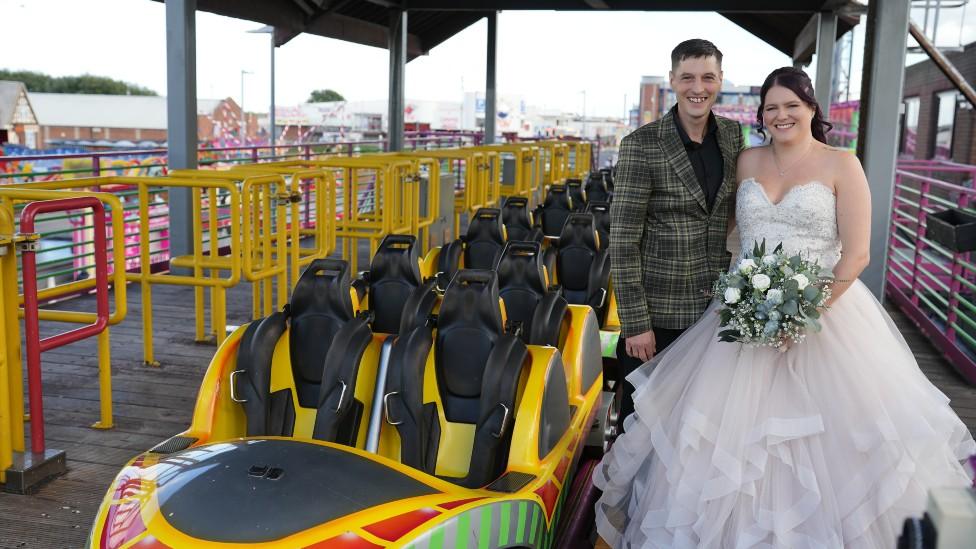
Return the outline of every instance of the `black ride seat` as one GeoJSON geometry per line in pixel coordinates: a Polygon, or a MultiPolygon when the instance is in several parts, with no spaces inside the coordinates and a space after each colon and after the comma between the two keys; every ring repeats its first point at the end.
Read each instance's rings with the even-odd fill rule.
{"type": "Polygon", "coordinates": [[[557,260],[558,278],[564,296],[569,303],[590,305],[596,312],[602,323],[605,314],[610,273],[610,264],[608,251],[602,244],[594,223],[594,215],[589,213],[571,214],[563,228],[558,244],[557,260]]]}
{"type": "Polygon", "coordinates": [[[610,237],[610,204],[607,202],[591,200],[587,204],[586,210],[583,212],[592,214],[594,218],[594,224],[600,238],[600,247],[604,249],[609,249],[610,237]]]}
{"type": "Polygon", "coordinates": [[[360,360],[372,338],[367,315],[354,316],[351,295],[348,263],[340,260],[320,259],[310,264],[295,285],[290,304],[284,310],[252,322],[243,334],[237,356],[237,369],[231,376],[236,400],[243,405],[247,422],[247,436],[292,436],[294,432],[295,414],[291,388],[270,392],[271,373],[276,343],[288,327],[290,361],[298,404],[302,408],[317,408],[313,437],[317,439],[352,444],[355,440],[364,405],[353,398],[360,360]]]}
{"type": "Polygon", "coordinates": [[[608,168],[602,168],[598,171],[603,175],[605,184],[608,190],[611,194],[611,196],[614,191],[614,169],[608,168]]]}
{"type": "Polygon", "coordinates": [[[611,198],[611,194],[607,180],[607,176],[603,171],[590,173],[585,184],[585,190],[589,201],[593,201],[610,202],[611,198]]]}
{"type": "Polygon", "coordinates": [[[526,344],[558,346],[561,326],[568,304],[558,291],[550,290],[544,267],[542,247],[538,242],[509,242],[502,254],[497,270],[499,285],[499,293],[504,302],[508,320],[521,326],[521,338],[526,344]]]}
{"type": "Polygon", "coordinates": [[[506,241],[505,228],[502,222],[501,210],[497,208],[481,208],[476,211],[470,222],[465,237],[457,239],[442,247],[437,259],[438,277],[441,287],[446,286],[461,266],[461,260],[463,256],[463,267],[467,269],[475,269],[494,270],[506,241]]]}
{"type": "Polygon", "coordinates": [[[509,197],[505,200],[502,210],[503,223],[505,227],[508,241],[534,241],[541,242],[543,239],[541,228],[533,226],[533,221],[531,217],[531,213],[528,208],[528,199],[524,197],[509,197]]]}
{"type": "Polygon", "coordinates": [[[372,327],[374,332],[389,334],[398,334],[404,306],[410,296],[422,283],[419,261],[419,253],[417,239],[414,235],[388,235],[381,242],[372,260],[366,279],[368,283],[369,309],[373,315],[372,327]]]}
{"type": "Polygon", "coordinates": [[[586,191],[583,186],[583,183],[581,179],[573,178],[568,178],[565,182],[566,187],[572,203],[572,211],[576,212],[580,212],[584,211],[588,198],[586,191]]]}
{"type": "Polygon", "coordinates": [[[398,339],[392,350],[384,399],[387,423],[396,427],[400,441],[400,458],[402,463],[433,474],[436,469],[441,431],[438,408],[442,410],[447,423],[462,423],[476,426],[468,473],[463,477],[445,478],[467,488],[487,485],[505,471],[514,423],[515,400],[522,371],[529,361],[528,349],[516,336],[505,332],[499,303],[498,282],[495,272],[480,270],[459,270],[445,291],[436,322],[437,332],[434,338],[432,325],[418,326],[398,339]],[[424,402],[424,374],[431,347],[433,347],[437,392],[436,401],[424,402]]]}
{"type": "Polygon", "coordinates": [[[548,237],[558,237],[567,218],[573,210],[573,203],[565,185],[552,185],[549,190],[544,202],[537,209],[537,216],[544,235],[548,237]]]}

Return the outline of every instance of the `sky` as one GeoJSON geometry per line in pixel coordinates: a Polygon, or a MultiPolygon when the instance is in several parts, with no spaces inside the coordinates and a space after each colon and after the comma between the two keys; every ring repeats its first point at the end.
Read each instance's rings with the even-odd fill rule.
{"type": "MultiPolygon", "coordinates": [[[[641,75],[667,76],[670,50],[681,40],[697,37],[710,39],[724,52],[724,78],[737,85],[759,85],[771,70],[789,64],[791,59],[716,13],[509,11],[498,15],[498,86],[500,95],[521,95],[531,105],[581,114],[585,105],[588,116],[623,116],[626,107],[636,104],[641,75]]],[[[0,0],[4,44],[0,68],[37,71],[57,76],[87,73],[123,80],[166,94],[166,56],[164,3],[147,0],[0,0]]],[[[388,91],[388,51],[312,35],[301,35],[276,50],[276,102],[280,107],[304,102],[312,89],[332,88],[351,100],[385,99],[388,91]]],[[[263,25],[201,12],[197,13],[197,81],[199,98],[232,97],[240,103],[243,90],[245,108],[266,113],[270,100],[270,36],[251,33],[263,25]]],[[[461,101],[463,91],[484,91],[487,24],[483,19],[407,65],[405,92],[409,100],[461,101]]],[[[976,40],[976,7],[963,16],[962,10],[945,10],[940,19],[939,45],[958,45],[976,40]]],[[[853,89],[859,89],[864,26],[858,26],[854,41],[853,89]]],[[[923,10],[914,10],[913,16],[921,25],[923,10]]]]}

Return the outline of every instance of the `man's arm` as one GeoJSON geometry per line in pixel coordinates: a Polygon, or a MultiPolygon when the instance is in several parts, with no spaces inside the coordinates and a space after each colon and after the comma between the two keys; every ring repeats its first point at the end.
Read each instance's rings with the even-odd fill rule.
{"type": "Polygon", "coordinates": [[[617,302],[622,331],[620,336],[627,338],[648,332],[653,327],[642,282],[642,262],[643,252],[641,245],[649,198],[651,193],[650,170],[648,160],[635,135],[631,134],[621,140],[613,200],[610,207],[611,225],[610,247],[612,280],[617,302]]]}

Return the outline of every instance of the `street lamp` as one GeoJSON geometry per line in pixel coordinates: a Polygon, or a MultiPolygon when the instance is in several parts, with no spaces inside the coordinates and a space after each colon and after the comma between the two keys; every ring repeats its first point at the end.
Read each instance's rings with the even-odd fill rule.
{"type": "Polygon", "coordinates": [[[275,125],[276,121],[275,116],[275,53],[274,26],[266,26],[259,29],[248,31],[250,33],[266,33],[270,35],[271,43],[270,66],[270,99],[269,122],[270,129],[269,134],[269,144],[271,147],[271,155],[274,156],[275,135],[276,129],[275,125]]]}
{"type": "Polygon", "coordinates": [[[584,139],[586,138],[586,91],[582,90],[583,109],[582,116],[582,123],[581,138],[584,139]]]}
{"type": "Polygon", "coordinates": [[[240,106],[241,114],[241,145],[245,147],[247,143],[246,122],[246,115],[244,105],[244,79],[245,75],[253,74],[253,72],[242,69],[241,72],[241,102],[240,106]]]}

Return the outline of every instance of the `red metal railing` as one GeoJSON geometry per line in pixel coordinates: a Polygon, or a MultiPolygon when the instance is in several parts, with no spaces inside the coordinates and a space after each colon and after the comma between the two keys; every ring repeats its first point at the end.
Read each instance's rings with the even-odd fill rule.
{"type": "Polygon", "coordinates": [[[99,334],[108,326],[110,315],[108,293],[108,261],[105,222],[105,211],[101,202],[95,197],[79,197],[45,201],[33,202],[24,207],[20,221],[20,232],[27,234],[34,234],[36,216],[43,213],[60,212],[89,208],[93,210],[96,227],[94,233],[97,318],[96,322],[56,335],[41,339],[39,325],[36,247],[28,245],[21,252],[22,261],[24,294],[24,315],[29,398],[29,407],[31,418],[31,449],[33,453],[44,454],[45,443],[41,377],[41,353],[59,347],[99,334]]]}

